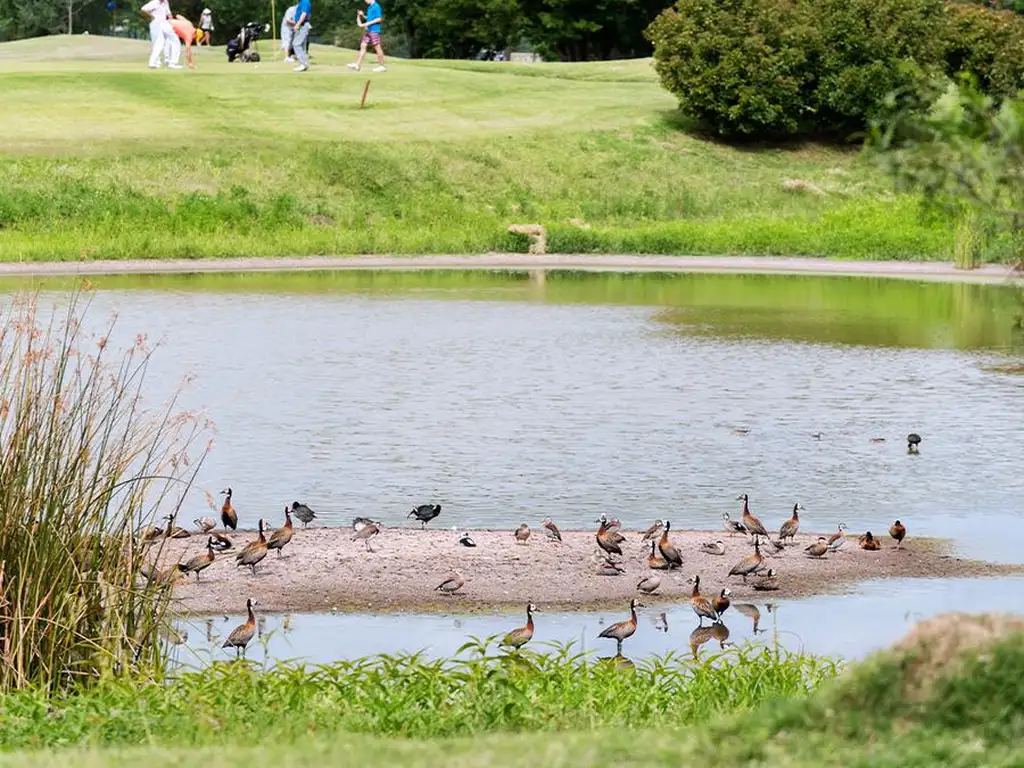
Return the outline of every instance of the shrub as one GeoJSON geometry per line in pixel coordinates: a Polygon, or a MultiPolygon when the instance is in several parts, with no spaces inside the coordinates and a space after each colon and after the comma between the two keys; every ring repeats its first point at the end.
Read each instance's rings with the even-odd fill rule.
{"type": "Polygon", "coordinates": [[[963,72],[974,76],[981,90],[994,96],[1014,96],[1024,85],[1024,18],[1011,11],[995,11],[973,4],[949,3],[945,42],[946,73],[953,75],[963,72]]]}

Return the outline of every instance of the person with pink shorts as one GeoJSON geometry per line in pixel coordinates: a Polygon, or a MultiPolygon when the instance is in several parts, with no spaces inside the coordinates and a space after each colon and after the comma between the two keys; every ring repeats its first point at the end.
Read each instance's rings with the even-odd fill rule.
{"type": "Polygon", "coordinates": [[[357,14],[357,24],[365,30],[361,43],[359,55],[355,62],[347,64],[348,68],[356,71],[360,70],[362,62],[366,54],[368,46],[372,45],[375,49],[378,61],[378,66],[374,68],[374,72],[386,72],[385,59],[382,47],[380,34],[381,30],[382,10],[378,0],[364,0],[368,6],[365,16],[361,10],[357,14]]]}

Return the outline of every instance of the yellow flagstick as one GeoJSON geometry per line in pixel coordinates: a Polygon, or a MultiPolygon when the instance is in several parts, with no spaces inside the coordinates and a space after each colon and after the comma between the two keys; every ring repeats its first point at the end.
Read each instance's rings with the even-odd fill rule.
{"type": "Polygon", "coordinates": [[[371,82],[370,80],[367,80],[366,84],[365,84],[362,96],[360,106],[361,110],[365,105],[367,98],[371,82]]]}

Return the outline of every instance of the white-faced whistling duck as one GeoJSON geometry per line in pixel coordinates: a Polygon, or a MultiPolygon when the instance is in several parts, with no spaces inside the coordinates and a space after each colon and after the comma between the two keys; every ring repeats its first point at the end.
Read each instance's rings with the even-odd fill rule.
{"type": "Polygon", "coordinates": [[[213,541],[213,548],[218,551],[226,551],[232,549],[234,543],[226,536],[216,532],[210,534],[213,541]]]}
{"type": "Polygon", "coordinates": [[[794,505],[791,518],[785,521],[780,528],[779,539],[784,544],[787,538],[793,543],[799,528],[800,521],[798,511],[804,508],[798,503],[794,505]]]}
{"type": "Polygon", "coordinates": [[[213,537],[208,537],[206,552],[193,557],[184,564],[178,566],[182,573],[195,573],[198,583],[200,572],[214,563],[213,537]]]}
{"type": "Polygon", "coordinates": [[[630,603],[630,619],[613,624],[605,629],[599,634],[599,638],[606,638],[615,639],[617,643],[617,655],[621,655],[623,641],[629,638],[635,633],[637,626],[637,621],[636,608],[645,606],[638,600],[634,597],[630,603]]]}
{"type": "Polygon", "coordinates": [[[820,558],[824,556],[829,550],[829,546],[825,537],[819,537],[817,541],[805,548],[805,552],[809,557],[820,558]]]}
{"type": "Polygon", "coordinates": [[[198,518],[193,521],[201,533],[209,533],[216,525],[216,521],[211,517],[201,517],[203,518],[198,518]]]}
{"type": "Polygon", "coordinates": [[[731,595],[731,591],[727,588],[723,588],[718,596],[712,597],[712,608],[718,617],[718,621],[721,622],[723,613],[730,607],[731,603],[729,596],[731,595]]]}
{"type": "Polygon", "coordinates": [[[742,523],[751,535],[768,537],[769,535],[763,523],[749,511],[749,499],[748,495],[744,493],[736,499],[743,501],[742,523]]]}
{"type": "Polygon", "coordinates": [[[371,522],[352,534],[351,540],[355,541],[358,539],[364,540],[366,551],[373,552],[371,545],[371,538],[379,534],[382,526],[380,523],[371,522]]]}
{"type": "Polygon", "coordinates": [[[514,532],[514,537],[518,544],[525,544],[530,537],[531,531],[529,527],[526,523],[522,523],[514,532]]]}
{"type": "Polygon", "coordinates": [[[700,579],[699,575],[694,575],[691,580],[693,583],[693,587],[690,600],[693,611],[698,617],[702,626],[703,618],[709,618],[712,622],[716,621],[718,617],[709,600],[701,595],[699,589],[700,579]]]}
{"type": "Polygon", "coordinates": [[[435,587],[435,591],[440,591],[442,594],[451,595],[463,587],[465,583],[465,579],[457,569],[449,575],[445,580],[435,587]]]}
{"type": "Polygon", "coordinates": [[[240,552],[236,556],[236,567],[242,565],[249,566],[253,575],[255,575],[255,567],[266,555],[268,551],[267,541],[264,535],[264,522],[261,517],[258,524],[258,537],[256,541],[251,542],[240,552]]]}
{"type": "Polygon", "coordinates": [[[830,536],[827,542],[830,548],[833,552],[838,551],[845,543],[845,537],[844,532],[846,528],[845,523],[840,522],[835,533],[830,536]]]}
{"type": "Polygon", "coordinates": [[[920,444],[922,439],[918,433],[911,433],[907,435],[908,453],[918,453],[920,444]]]}
{"type": "Polygon", "coordinates": [[[605,552],[609,554],[623,555],[619,542],[614,541],[611,536],[611,532],[607,529],[607,522],[601,524],[596,534],[596,540],[599,547],[605,552]]]}
{"type": "Polygon", "coordinates": [[[271,536],[267,543],[268,550],[276,550],[280,558],[283,549],[292,539],[294,532],[292,521],[289,508],[284,507],[285,523],[283,527],[276,530],[271,536]]]}
{"type": "Polygon", "coordinates": [[[145,542],[153,542],[164,535],[164,529],[158,526],[152,525],[146,525],[139,529],[138,534],[138,538],[145,542]]]}
{"type": "Polygon", "coordinates": [[[658,542],[658,549],[667,564],[669,569],[681,567],[682,563],[681,555],[668,538],[671,525],[670,521],[666,520],[663,532],[658,542]]]}
{"type": "Polygon", "coordinates": [[[664,527],[664,521],[658,518],[644,533],[642,537],[642,541],[649,541],[655,539],[660,536],[664,527]]]}
{"type": "Polygon", "coordinates": [[[175,516],[170,514],[163,517],[167,522],[164,533],[165,537],[177,539],[187,538],[191,536],[190,532],[183,528],[175,524],[175,516]]]}
{"type": "Polygon", "coordinates": [[[894,524],[890,527],[889,532],[890,536],[897,542],[896,547],[897,549],[901,549],[903,541],[906,535],[906,529],[900,520],[896,520],[894,524]]]}
{"type": "Polygon", "coordinates": [[[352,529],[354,533],[357,533],[367,526],[376,522],[367,517],[358,516],[352,519],[352,529]]]}
{"type": "Polygon", "coordinates": [[[291,509],[291,513],[303,524],[303,528],[306,528],[309,523],[317,517],[314,511],[306,505],[294,500],[291,509]]]}
{"type": "Polygon", "coordinates": [[[636,589],[641,592],[647,594],[651,594],[657,591],[660,587],[662,582],[660,577],[657,575],[650,575],[645,577],[636,585],[636,589]]]}
{"type": "Polygon", "coordinates": [[[426,524],[431,520],[439,516],[441,509],[441,504],[423,504],[414,508],[408,513],[407,517],[415,517],[421,521],[421,528],[425,528],[426,524]]]}
{"type": "Polygon", "coordinates": [[[720,540],[716,540],[714,541],[705,541],[700,544],[700,549],[705,553],[715,555],[717,556],[724,555],[726,550],[724,543],[720,540]]]}
{"type": "Polygon", "coordinates": [[[746,556],[742,560],[732,567],[728,575],[733,576],[738,575],[742,577],[745,584],[747,581],[747,577],[762,568],[764,560],[760,552],[759,544],[756,537],[754,542],[755,552],[751,555],[746,556]]]}
{"type": "Polygon", "coordinates": [[[562,540],[560,531],[556,524],[549,518],[545,518],[542,522],[542,526],[546,529],[547,538],[561,542],[562,540]]]}
{"type": "Polygon", "coordinates": [[[225,529],[230,528],[237,531],[238,518],[237,513],[232,505],[232,488],[228,487],[227,489],[221,492],[225,497],[221,510],[221,519],[225,529]]]}
{"type": "Polygon", "coordinates": [[[458,543],[463,546],[472,548],[477,546],[474,540],[473,540],[468,532],[463,532],[459,538],[458,543]]]}
{"type": "Polygon", "coordinates": [[[532,603],[528,603],[526,608],[527,620],[525,626],[512,630],[506,635],[500,643],[501,646],[510,647],[516,650],[526,644],[532,639],[534,632],[533,612],[538,610],[536,606],[532,603]]]}
{"type": "Polygon", "coordinates": [[[870,531],[868,531],[864,534],[860,544],[861,548],[868,551],[878,551],[881,547],[880,542],[874,537],[870,531]]]}
{"type": "Polygon", "coordinates": [[[670,567],[663,557],[656,553],[657,542],[652,540],[650,543],[651,550],[647,560],[649,568],[656,570],[664,570],[670,567]]]}
{"type": "Polygon", "coordinates": [[[763,575],[756,576],[752,586],[754,590],[761,591],[774,591],[779,588],[777,571],[773,568],[769,568],[763,575]]]}
{"type": "Polygon", "coordinates": [[[229,635],[223,644],[221,648],[229,648],[234,647],[236,650],[236,657],[245,653],[246,647],[256,633],[256,619],[253,611],[253,607],[258,604],[250,598],[247,601],[247,608],[248,616],[247,621],[235,628],[229,635]]]}
{"type": "Polygon", "coordinates": [[[625,537],[619,531],[621,523],[616,517],[609,520],[604,513],[595,521],[600,523],[605,532],[606,538],[613,543],[620,544],[625,541],[625,537]]]}
{"type": "Polygon", "coordinates": [[[741,522],[732,520],[729,513],[725,512],[722,516],[723,520],[723,528],[732,536],[737,533],[746,534],[748,533],[747,529],[741,522]]]}

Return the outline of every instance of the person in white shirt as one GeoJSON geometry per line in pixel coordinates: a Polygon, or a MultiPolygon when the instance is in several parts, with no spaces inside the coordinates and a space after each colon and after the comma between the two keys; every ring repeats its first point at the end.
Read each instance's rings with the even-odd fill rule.
{"type": "Polygon", "coordinates": [[[293,62],[294,60],[291,49],[294,31],[294,25],[295,17],[298,5],[291,5],[285,12],[280,31],[281,49],[286,55],[285,62],[293,62]]]}
{"type": "Polygon", "coordinates": [[[181,64],[177,63],[180,57],[180,42],[169,22],[171,15],[168,0],[149,0],[140,10],[150,18],[150,37],[152,46],[148,66],[152,68],[160,68],[160,56],[167,45],[168,49],[164,54],[170,68],[181,68],[181,64]]]}

